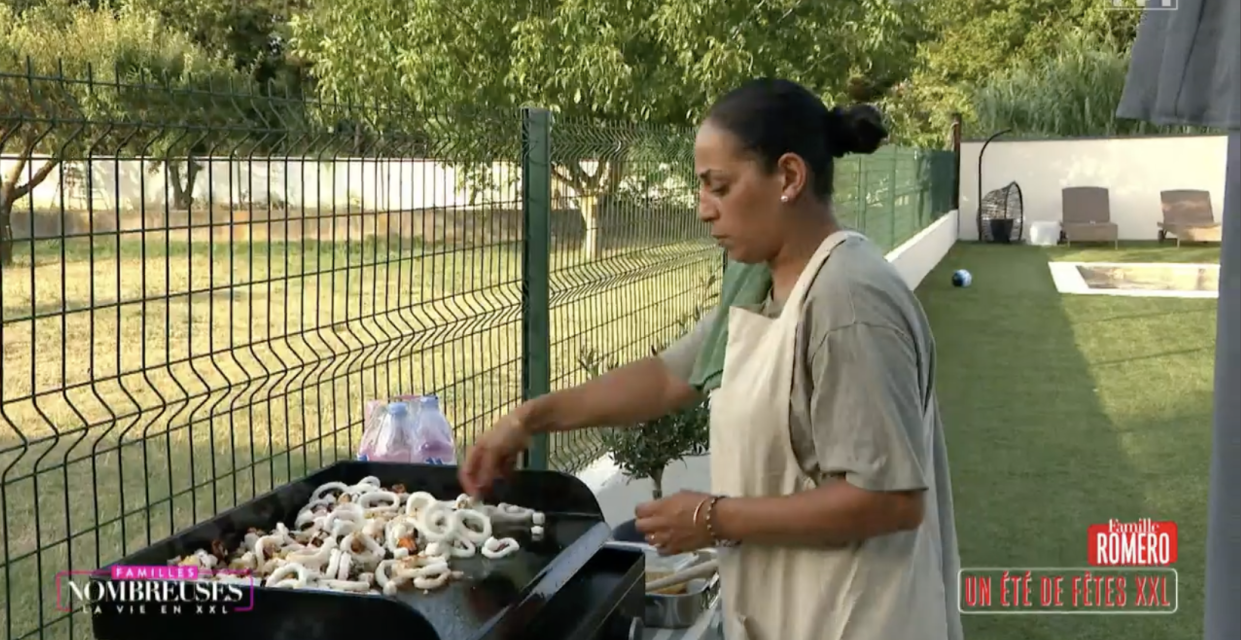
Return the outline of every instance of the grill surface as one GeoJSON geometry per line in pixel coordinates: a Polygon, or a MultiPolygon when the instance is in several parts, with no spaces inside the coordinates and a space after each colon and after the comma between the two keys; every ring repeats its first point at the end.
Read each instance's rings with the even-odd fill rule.
{"type": "MultiPolygon", "coordinates": [[[[547,516],[544,539],[532,542],[527,531],[504,531],[519,540],[523,550],[500,561],[478,557],[452,562],[466,577],[430,594],[406,592],[394,597],[255,588],[253,612],[205,615],[192,612],[139,615],[117,612],[114,607],[99,607],[93,614],[95,636],[100,640],[191,640],[202,638],[237,640],[334,640],[400,630],[402,635],[428,640],[513,640],[536,637],[527,635],[536,618],[545,631],[551,631],[544,609],[558,610],[568,593],[580,620],[600,616],[599,632],[642,574],[641,558],[632,577],[634,558],[599,552],[610,534],[592,492],[575,477],[555,472],[523,471],[496,488],[488,503],[505,502],[539,510],[547,516]]],[[[250,527],[269,530],[278,522],[291,523],[317,487],[333,480],[353,484],[368,476],[378,477],[386,488],[400,482],[410,491],[427,491],[444,501],[460,494],[455,467],[359,462],[343,462],[257,498],[190,530],[174,536],[121,560],[117,565],[164,565],[171,558],[210,548],[212,540],[220,539],[233,550],[250,527]]],[[[580,635],[587,632],[565,629],[569,638],[627,638],[623,635],[580,635]]],[[[560,637],[544,632],[539,638],[560,637]]]]}

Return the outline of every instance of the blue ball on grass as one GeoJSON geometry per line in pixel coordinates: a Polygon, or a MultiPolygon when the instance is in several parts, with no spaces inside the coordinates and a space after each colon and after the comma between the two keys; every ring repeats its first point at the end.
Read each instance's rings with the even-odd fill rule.
{"type": "Polygon", "coordinates": [[[967,270],[959,269],[952,274],[952,284],[956,287],[968,287],[972,282],[972,275],[967,270]]]}

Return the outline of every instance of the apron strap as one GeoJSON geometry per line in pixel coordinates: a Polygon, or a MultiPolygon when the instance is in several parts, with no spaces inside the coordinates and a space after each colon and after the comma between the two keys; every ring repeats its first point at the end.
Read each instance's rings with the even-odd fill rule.
{"type": "Polygon", "coordinates": [[[800,313],[800,307],[806,291],[834,249],[851,238],[864,238],[865,236],[857,232],[848,230],[841,230],[830,235],[822,242],[801,273],[782,309],[781,316],[785,313],[800,313]]]}

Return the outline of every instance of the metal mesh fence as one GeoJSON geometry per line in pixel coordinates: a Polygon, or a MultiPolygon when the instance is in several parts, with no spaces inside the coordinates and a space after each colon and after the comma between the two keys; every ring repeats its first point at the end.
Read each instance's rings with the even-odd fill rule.
{"type": "MultiPolygon", "coordinates": [[[[583,380],[583,354],[601,351],[624,362],[675,336],[685,318],[716,295],[722,256],[697,221],[691,130],[554,119],[541,110],[443,114],[238,91],[209,83],[172,89],[114,75],[68,76],[0,69],[0,292],[3,384],[0,388],[0,628],[4,638],[89,636],[89,622],[57,602],[57,573],[98,567],[337,460],[351,458],[361,433],[365,401],[403,393],[437,393],[462,447],[523,398],[583,380]]],[[[891,247],[945,210],[949,180],[925,152],[891,151],[841,167],[841,208],[846,220],[891,247]]],[[[542,444],[530,461],[571,471],[599,456],[599,437],[568,435],[542,444]]]]}

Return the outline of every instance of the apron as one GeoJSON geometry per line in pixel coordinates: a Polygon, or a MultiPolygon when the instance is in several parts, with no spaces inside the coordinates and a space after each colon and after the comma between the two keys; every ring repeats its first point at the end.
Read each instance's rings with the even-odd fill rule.
{"type": "MultiPolygon", "coordinates": [[[[936,617],[943,620],[944,604],[908,596],[910,577],[898,566],[865,559],[858,563],[857,544],[841,550],[750,545],[720,549],[719,571],[725,640],[935,640],[936,617]]],[[[710,398],[710,458],[712,493],[725,496],[779,496],[815,488],[818,484],[802,471],[791,446],[789,419],[796,336],[806,290],[834,248],[857,233],[839,231],[824,240],[799,277],[778,318],[768,318],[743,306],[729,309],[728,339],[722,383],[710,398]]]]}

